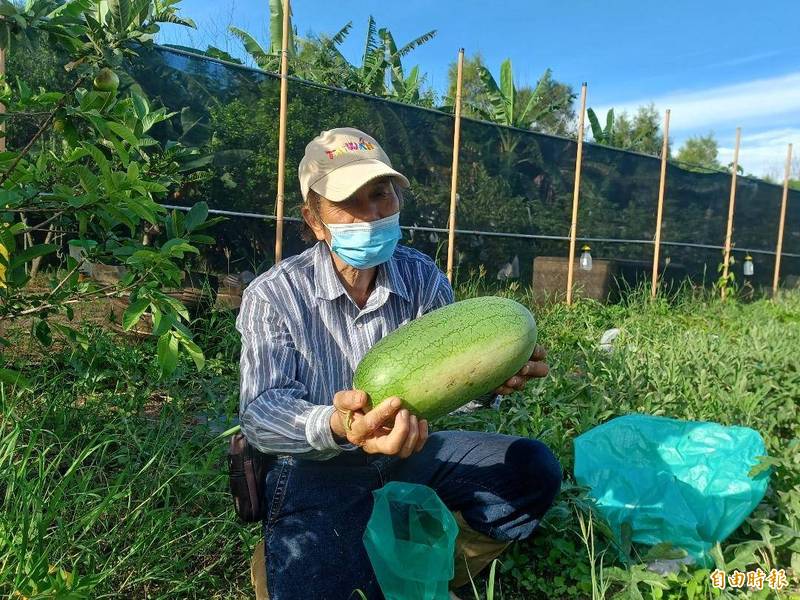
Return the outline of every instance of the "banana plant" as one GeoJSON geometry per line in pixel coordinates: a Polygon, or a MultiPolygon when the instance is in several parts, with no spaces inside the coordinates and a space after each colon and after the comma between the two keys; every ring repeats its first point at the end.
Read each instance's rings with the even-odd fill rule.
{"type": "MultiPolygon", "coordinates": [[[[269,0],[270,17],[269,24],[270,38],[269,47],[265,48],[248,32],[233,26],[229,26],[229,31],[240,40],[259,68],[269,71],[280,71],[282,44],[283,10],[283,2],[279,0],[269,0]]],[[[297,48],[294,37],[294,33],[291,22],[291,10],[290,8],[289,21],[289,30],[287,48],[287,55],[290,60],[297,56],[297,48]]]]}
{"type": "Polygon", "coordinates": [[[420,102],[420,93],[425,77],[420,75],[418,66],[414,66],[408,76],[405,76],[402,64],[402,58],[418,46],[432,38],[436,32],[432,31],[424,34],[398,50],[391,32],[386,29],[381,29],[379,35],[383,43],[387,66],[389,70],[392,87],[384,94],[403,102],[416,104],[420,102]]]}
{"type": "Polygon", "coordinates": [[[595,111],[589,107],[587,114],[590,124],[593,138],[596,143],[610,146],[613,145],[614,135],[614,112],[613,108],[608,110],[606,117],[606,124],[605,128],[601,127],[595,111]]]}
{"type": "MultiPolygon", "coordinates": [[[[488,109],[473,102],[470,107],[484,119],[504,126],[530,130],[543,117],[569,104],[571,98],[568,92],[555,98],[549,99],[546,93],[551,82],[551,69],[545,70],[524,107],[518,103],[518,91],[514,85],[511,59],[506,59],[501,65],[499,85],[488,69],[479,65],[478,70],[488,102],[488,109]]],[[[500,148],[506,168],[510,168],[528,159],[513,161],[511,157],[522,138],[519,132],[503,128],[499,133],[500,139],[500,148]]]]}
{"type": "Polygon", "coordinates": [[[405,81],[402,65],[402,58],[406,56],[412,51],[435,37],[436,30],[429,31],[414,39],[398,49],[390,31],[386,28],[376,29],[376,23],[371,15],[368,22],[367,35],[359,75],[362,92],[378,96],[385,97],[394,95],[391,88],[387,85],[387,72],[391,72],[390,82],[405,81]]]}
{"type": "Polygon", "coordinates": [[[472,107],[487,120],[506,126],[529,129],[542,117],[566,105],[569,101],[569,93],[552,100],[548,100],[546,92],[552,80],[552,74],[549,68],[543,73],[524,108],[520,107],[517,103],[518,92],[514,84],[512,70],[512,64],[510,59],[506,59],[501,66],[499,86],[489,70],[480,65],[478,69],[491,110],[487,110],[477,105],[472,107]]]}
{"type": "MultiPolygon", "coordinates": [[[[352,21],[348,23],[332,36],[322,36],[312,39],[297,38],[293,33],[288,46],[289,69],[290,73],[308,80],[327,85],[331,85],[376,96],[392,98],[407,102],[418,102],[424,78],[416,67],[406,77],[401,60],[415,49],[433,38],[436,34],[435,30],[429,31],[398,48],[391,32],[386,28],[378,28],[374,19],[370,15],[360,67],[353,65],[344,57],[339,48],[352,30],[352,21]]],[[[236,27],[228,28],[242,43],[245,49],[259,67],[266,70],[278,71],[280,64],[282,25],[282,12],[276,8],[280,5],[280,0],[270,0],[270,44],[268,48],[263,47],[251,34],[236,27]]]]}

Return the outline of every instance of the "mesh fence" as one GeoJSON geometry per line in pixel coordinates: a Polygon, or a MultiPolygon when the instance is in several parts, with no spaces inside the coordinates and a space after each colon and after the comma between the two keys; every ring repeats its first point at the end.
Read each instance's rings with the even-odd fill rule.
{"type": "MultiPolygon", "coordinates": [[[[143,53],[128,69],[144,95],[178,113],[171,121],[160,124],[153,134],[163,141],[179,140],[211,154],[213,178],[181,188],[169,202],[186,207],[203,199],[214,209],[250,214],[275,215],[280,79],[274,75],[159,46],[143,53]]],[[[575,141],[463,118],[459,167],[457,229],[477,232],[456,235],[457,277],[483,264],[492,279],[508,262],[517,265],[520,282],[530,284],[534,257],[568,255],[576,146],[575,141]]],[[[370,133],[381,143],[395,166],[412,181],[401,212],[405,243],[435,257],[442,266],[446,259],[449,205],[453,131],[453,115],[293,80],[289,84],[286,168],[285,216],[299,220],[301,199],[296,171],[306,144],[322,130],[349,125],[370,133]]],[[[591,240],[593,257],[614,259],[647,274],[652,262],[660,168],[660,159],[587,143],[584,147],[578,229],[578,240],[591,240]]],[[[692,171],[668,164],[661,256],[667,275],[714,281],[722,256],[731,180],[728,173],[692,171]]],[[[733,239],[737,278],[745,249],[754,252],[754,285],[771,284],[782,187],[739,176],[733,239]]],[[[238,216],[217,227],[218,246],[207,254],[210,268],[218,272],[263,271],[274,262],[275,222],[238,216]]],[[[781,274],[800,275],[800,192],[790,191],[781,274]]],[[[301,252],[309,245],[301,239],[300,222],[290,219],[284,230],[284,257],[301,252]]]]}

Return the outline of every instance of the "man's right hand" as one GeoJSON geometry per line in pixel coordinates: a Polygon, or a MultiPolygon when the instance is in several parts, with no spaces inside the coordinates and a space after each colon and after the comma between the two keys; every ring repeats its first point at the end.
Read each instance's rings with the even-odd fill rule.
{"type": "Polygon", "coordinates": [[[344,390],[336,393],[333,399],[333,404],[336,410],[331,417],[330,427],[334,434],[362,448],[365,452],[399,456],[405,458],[422,449],[428,437],[428,422],[413,415],[406,409],[402,408],[402,400],[398,397],[388,398],[375,408],[365,412],[365,408],[369,406],[368,395],[360,390],[344,390]],[[349,431],[345,430],[344,424],[346,411],[352,411],[352,416],[349,431]]]}

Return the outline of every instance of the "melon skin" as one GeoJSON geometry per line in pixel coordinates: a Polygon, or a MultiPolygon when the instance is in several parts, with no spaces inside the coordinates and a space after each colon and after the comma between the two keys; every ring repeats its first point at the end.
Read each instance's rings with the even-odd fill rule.
{"type": "Polygon", "coordinates": [[[366,391],[373,408],[389,397],[398,396],[412,413],[421,418],[432,419],[442,416],[497,388],[521,369],[531,357],[537,340],[537,329],[535,319],[527,307],[511,299],[491,296],[460,301],[437,309],[400,327],[377,342],[363,357],[354,373],[353,388],[366,391]]]}

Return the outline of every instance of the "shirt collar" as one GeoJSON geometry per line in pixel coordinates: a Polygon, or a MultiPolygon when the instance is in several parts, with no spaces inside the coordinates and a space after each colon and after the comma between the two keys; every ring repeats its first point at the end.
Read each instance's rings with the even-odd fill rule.
{"type": "MultiPolygon", "coordinates": [[[[333,300],[347,293],[335,270],[330,250],[326,242],[320,240],[315,247],[314,263],[315,295],[320,299],[333,300]]],[[[401,277],[394,253],[391,258],[377,267],[375,291],[379,292],[381,288],[385,288],[388,293],[393,293],[410,302],[408,287],[401,277]]]]}

